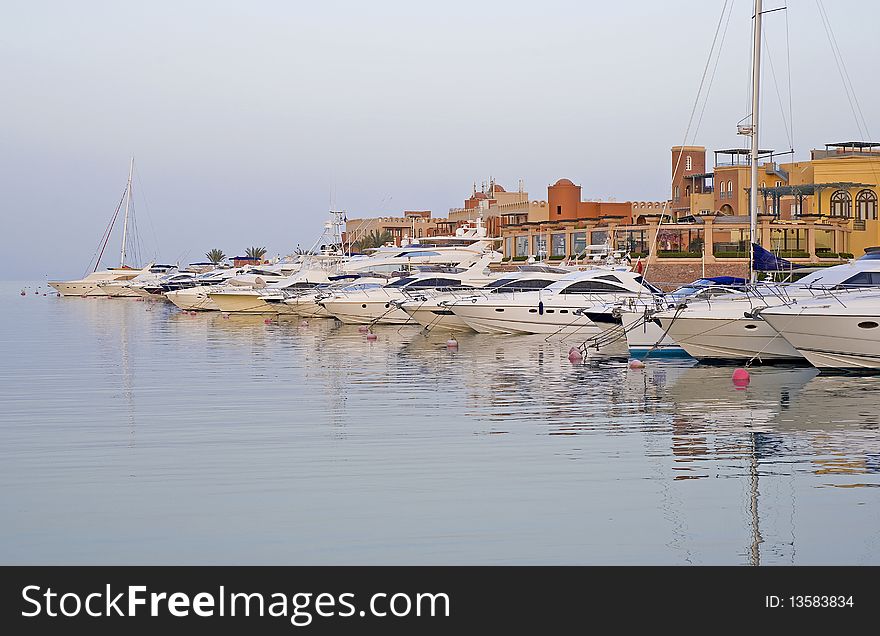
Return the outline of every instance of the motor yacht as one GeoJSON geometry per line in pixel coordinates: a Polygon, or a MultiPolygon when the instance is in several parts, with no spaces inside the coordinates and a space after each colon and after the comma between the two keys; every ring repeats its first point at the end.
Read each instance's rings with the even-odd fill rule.
{"type": "Polygon", "coordinates": [[[803,361],[805,357],[760,316],[763,309],[784,306],[796,301],[802,302],[826,294],[829,290],[880,284],[880,258],[869,255],[852,262],[821,269],[811,273],[795,282],[782,284],[759,284],[742,292],[710,298],[697,298],[686,299],[673,308],[654,313],[652,319],[658,320],[662,329],[690,355],[698,360],[710,362],[775,361],[803,361]]]}
{"type": "Polygon", "coordinates": [[[508,334],[523,334],[528,333],[565,336],[577,334],[590,335],[598,333],[600,329],[582,312],[630,296],[643,296],[663,292],[644,281],[640,274],[621,269],[596,268],[589,270],[568,273],[543,289],[488,294],[483,297],[474,297],[460,300],[448,305],[453,312],[475,331],[483,333],[508,334]]]}
{"type": "Polygon", "coordinates": [[[459,301],[499,293],[507,293],[538,290],[549,286],[571,271],[570,269],[540,265],[523,265],[516,271],[502,274],[496,279],[479,289],[458,289],[449,291],[433,290],[403,291],[406,299],[394,302],[415,321],[423,326],[426,331],[436,330],[453,332],[474,331],[462,318],[455,314],[449,306],[459,301]]]}

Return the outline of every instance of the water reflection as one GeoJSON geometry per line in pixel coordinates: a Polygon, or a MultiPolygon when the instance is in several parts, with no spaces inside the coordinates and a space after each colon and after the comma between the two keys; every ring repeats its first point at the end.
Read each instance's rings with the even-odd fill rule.
{"type": "Polygon", "coordinates": [[[806,367],[754,369],[747,389],[733,387],[730,368],[705,367],[681,360],[650,361],[644,370],[632,370],[619,360],[592,356],[577,366],[567,360],[570,344],[536,336],[510,337],[458,334],[458,348],[447,348],[445,334],[425,334],[415,327],[376,327],[377,340],[369,341],[357,328],[329,320],[184,313],[162,303],[18,297],[18,288],[2,296],[0,335],[9,363],[0,372],[0,484],[12,521],[0,534],[2,562],[155,562],[302,563],[876,563],[880,450],[875,392],[879,378],[823,376],[806,367]]]}

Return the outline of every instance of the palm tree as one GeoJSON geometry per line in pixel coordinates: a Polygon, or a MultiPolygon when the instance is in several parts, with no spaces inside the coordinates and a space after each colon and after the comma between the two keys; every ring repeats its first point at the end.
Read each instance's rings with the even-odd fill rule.
{"type": "Polygon", "coordinates": [[[390,231],[386,230],[381,232],[377,230],[373,230],[359,240],[352,244],[352,248],[356,251],[361,252],[368,249],[381,247],[382,246],[389,242],[393,242],[394,238],[390,231]]]}
{"type": "Polygon", "coordinates": [[[250,247],[246,249],[246,255],[250,258],[259,261],[264,257],[268,250],[264,247],[250,247]]]}
{"type": "Polygon", "coordinates": [[[214,249],[209,250],[205,255],[209,262],[215,265],[219,265],[222,261],[226,259],[226,255],[222,250],[217,248],[212,248],[214,249]]]}

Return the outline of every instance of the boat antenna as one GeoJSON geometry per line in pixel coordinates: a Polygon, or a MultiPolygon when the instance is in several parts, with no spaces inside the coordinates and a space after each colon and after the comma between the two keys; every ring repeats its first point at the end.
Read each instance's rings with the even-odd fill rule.
{"type": "Polygon", "coordinates": [[[132,189],[133,157],[133,155],[130,160],[130,167],[127,184],[126,193],[126,198],[124,219],[120,261],[120,268],[125,267],[126,247],[129,213],[131,201],[132,189]]]}

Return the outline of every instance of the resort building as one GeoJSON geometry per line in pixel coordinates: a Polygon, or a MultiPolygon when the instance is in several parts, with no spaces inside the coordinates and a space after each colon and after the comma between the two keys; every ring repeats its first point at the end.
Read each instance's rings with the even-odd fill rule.
{"type": "Polygon", "coordinates": [[[418,211],[404,211],[402,216],[389,216],[346,219],[346,228],[342,238],[344,243],[353,244],[370,235],[381,235],[387,232],[394,244],[400,246],[404,239],[419,238],[450,234],[458,224],[445,218],[432,218],[430,209],[418,211]]]}
{"type": "MultiPolygon", "coordinates": [[[[500,217],[504,261],[561,260],[582,255],[586,246],[607,243],[653,265],[655,274],[670,280],[686,280],[702,275],[743,274],[748,268],[750,180],[749,150],[726,149],[715,151],[713,165],[707,169],[705,146],[676,146],[672,148],[672,188],[669,201],[619,203],[606,201],[582,201],[581,188],[565,178],[548,187],[546,218],[500,217]]],[[[880,244],[878,201],[880,178],[880,144],[865,142],[828,143],[823,150],[813,150],[809,161],[782,163],[772,150],[761,151],[758,215],[758,242],[763,246],[797,263],[817,265],[838,263],[842,259],[861,255],[866,247],[880,244]]]]}

